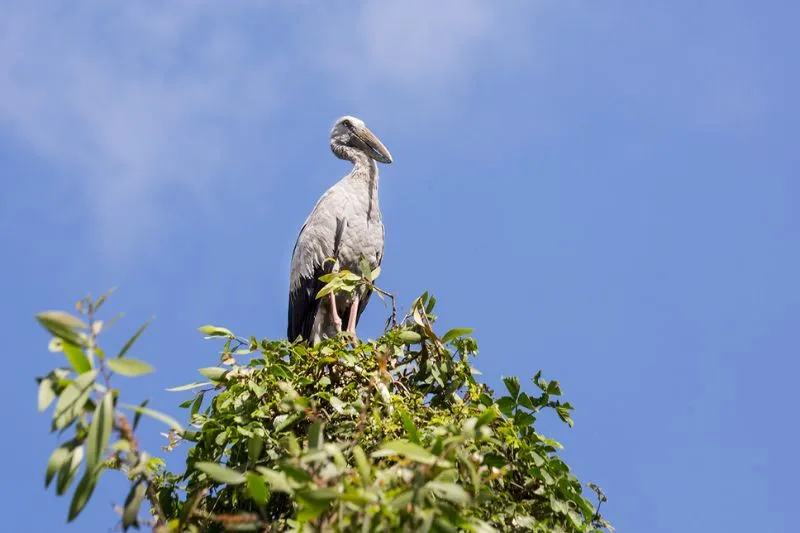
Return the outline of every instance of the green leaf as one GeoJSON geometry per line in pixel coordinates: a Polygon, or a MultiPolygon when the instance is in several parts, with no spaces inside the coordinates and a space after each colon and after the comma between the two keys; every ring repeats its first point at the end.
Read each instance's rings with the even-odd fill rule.
{"type": "Polygon", "coordinates": [[[502,413],[507,416],[511,417],[516,406],[514,399],[508,396],[503,396],[497,400],[497,405],[502,413]]]}
{"type": "MultiPolygon", "coordinates": [[[[382,457],[395,455],[399,455],[416,462],[429,465],[436,463],[438,458],[429,451],[420,446],[404,440],[397,440],[385,444],[377,451],[372,453],[372,457],[382,457]]],[[[450,466],[446,461],[437,461],[440,466],[450,466]]]]}
{"type": "MultiPolygon", "coordinates": [[[[132,426],[133,431],[136,431],[142,414],[141,410],[137,410],[134,415],[132,426]]],[[[139,404],[139,408],[145,408],[149,402],[149,399],[145,399],[139,404]]]]}
{"type": "Polygon", "coordinates": [[[547,387],[547,393],[551,395],[558,396],[562,394],[560,387],[559,382],[554,380],[549,383],[547,387]]]}
{"type": "Polygon", "coordinates": [[[95,369],[79,376],[63,390],[54,410],[53,419],[55,428],[60,430],[66,427],[76,418],[81,414],[93,388],[93,383],[97,373],[95,369]]]}
{"type": "Polygon", "coordinates": [[[455,483],[446,482],[430,481],[425,485],[430,489],[438,496],[451,502],[456,504],[465,503],[471,499],[468,493],[459,485],[455,483]]]}
{"type": "Polygon", "coordinates": [[[53,451],[48,461],[45,479],[45,488],[47,488],[57,472],[58,472],[65,462],[71,459],[71,449],[65,446],[61,446],[53,451]]]}
{"type": "Polygon", "coordinates": [[[110,391],[105,393],[96,407],[91,425],[88,434],[86,442],[86,453],[87,471],[93,471],[100,460],[109,440],[113,422],[114,409],[113,404],[113,396],[110,391]]]}
{"type": "Polygon", "coordinates": [[[331,396],[328,400],[333,408],[337,413],[341,414],[345,412],[345,404],[339,398],[335,396],[331,396]]]}
{"type": "Polygon", "coordinates": [[[525,427],[529,426],[535,422],[535,418],[532,414],[525,412],[521,411],[517,411],[514,417],[514,424],[518,427],[525,427]]]}
{"type": "Polygon", "coordinates": [[[125,344],[118,354],[116,358],[123,358],[129,350],[147,328],[153,320],[152,318],[143,324],[125,344]]]}
{"type": "Polygon", "coordinates": [[[80,346],[86,342],[74,331],[77,329],[87,329],[88,325],[84,322],[71,314],[61,311],[46,311],[34,315],[38,322],[54,336],[80,346]]]}
{"type": "Polygon", "coordinates": [[[154,368],[150,364],[136,359],[128,358],[118,359],[108,359],[107,363],[111,370],[118,374],[130,377],[134,377],[153,372],[154,368]]]}
{"type": "Polygon", "coordinates": [[[474,330],[474,328],[453,328],[445,333],[441,340],[443,344],[461,336],[471,334],[474,330]]]}
{"type": "Polygon", "coordinates": [[[114,398],[110,391],[105,393],[95,409],[91,427],[89,425],[89,434],[86,439],[86,467],[87,471],[92,471],[99,462],[108,444],[108,440],[111,436],[111,429],[114,419],[114,398]]]}
{"type": "Polygon", "coordinates": [[[101,471],[87,468],[87,469],[77,486],[73,495],[68,514],[68,522],[73,521],[81,512],[90,498],[94,490],[101,471]]]}
{"type": "Polygon", "coordinates": [[[68,341],[64,340],[62,343],[62,350],[66,356],[71,366],[78,374],[82,374],[91,370],[92,366],[88,358],[80,347],[68,341]]]}
{"type": "Polygon", "coordinates": [[[498,414],[494,408],[490,406],[485,409],[477,419],[476,424],[476,429],[482,426],[490,423],[497,418],[498,414]]]}
{"type": "Polygon", "coordinates": [[[144,414],[160,421],[179,432],[183,432],[183,426],[173,418],[167,415],[151,409],[141,406],[123,405],[121,406],[137,413],[144,414]]]}
{"type": "Polygon", "coordinates": [[[556,409],[558,416],[566,423],[572,428],[574,424],[570,416],[569,410],[563,406],[557,406],[556,409]]]}
{"type": "Polygon", "coordinates": [[[533,411],[536,411],[536,407],[531,399],[525,392],[521,392],[517,399],[517,404],[533,411]]]}
{"type": "Polygon", "coordinates": [[[369,462],[363,450],[360,446],[357,445],[353,447],[352,451],[363,485],[366,486],[371,483],[371,470],[369,462]]]}
{"type": "Polygon", "coordinates": [[[516,400],[519,394],[520,388],[520,383],[517,377],[513,376],[503,378],[503,381],[512,398],[516,400]]]}
{"type": "Polygon", "coordinates": [[[218,367],[207,367],[205,368],[198,369],[198,372],[209,379],[213,381],[221,381],[223,377],[228,370],[218,367]]]}
{"type": "Polygon", "coordinates": [[[308,434],[309,444],[309,448],[314,449],[321,448],[324,443],[324,422],[321,420],[317,420],[309,426],[308,434]]]}
{"type": "Polygon", "coordinates": [[[297,413],[290,415],[280,415],[274,419],[275,429],[274,427],[275,432],[280,432],[288,427],[300,419],[300,415],[297,413]]]}
{"type": "Polygon", "coordinates": [[[381,272],[381,268],[382,267],[378,266],[373,270],[372,271],[370,277],[370,281],[375,281],[379,276],[381,272]]]}
{"type": "Polygon", "coordinates": [[[117,291],[117,287],[112,287],[99,297],[94,303],[94,308],[95,314],[105,302],[113,293],[117,291]]]}
{"type": "Polygon", "coordinates": [[[165,389],[166,391],[173,392],[184,391],[192,389],[209,385],[212,385],[212,383],[207,381],[205,382],[195,382],[188,384],[180,386],[165,389]]]}
{"type": "Polygon", "coordinates": [[[282,492],[290,494],[293,494],[294,491],[285,473],[272,470],[261,466],[255,467],[262,475],[270,485],[270,489],[274,492],[282,492]]]}
{"type": "Polygon", "coordinates": [[[334,489],[324,488],[318,488],[314,489],[307,489],[297,492],[296,497],[301,505],[297,513],[297,520],[302,523],[305,523],[315,519],[327,509],[332,501],[339,497],[339,492],[334,489]]]}
{"type": "Polygon", "coordinates": [[[213,337],[221,336],[224,337],[234,338],[236,336],[228,329],[223,327],[219,327],[211,325],[205,325],[197,329],[199,332],[203,333],[208,336],[213,337]]]}
{"type": "Polygon", "coordinates": [[[56,397],[53,387],[54,383],[50,378],[42,378],[39,384],[38,393],[38,411],[41,412],[47,409],[47,408],[56,397]]]}
{"type": "Polygon", "coordinates": [[[486,466],[500,468],[506,466],[507,462],[503,457],[497,454],[492,453],[488,453],[484,455],[483,462],[486,466]]]}
{"type": "Polygon", "coordinates": [[[195,398],[191,405],[190,412],[190,418],[196,414],[199,410],[201,406],[203,401],[204,395],[203,393],[198,393],[195,398]]]}
{"type": "Polygon", "coordinates": [[[399,412],[404,427],[408,435],[411,442],[416,444],[420,444],[421,440],[419,432],[416,426],[411,418],[408,413],[404,410],[400,409],[399,412]]]}
{"type": "Polygon", "coordinates": [[[248,472],[246,475],[247,487],[250,497],[260,506],[265,506],[268,498],[268,490],[263,476],[254,472],[248,472]]]}
{"type": "Polygon", "coordinates": [[[194,465],[197,469],[207,474],[209,477],[218,482],[233,485],[237,485],[245,482],[245,476],[239,472],[216,463],[208,462],[196,462],[194,465]]]}
{"type": "Polygon", "coordinates": [[[143,479],[139,479],[132,487],[125,501],[122,519],[123,532],[131,526],[138,526],[138,516],[139,510],[146,494],[147,484],[143,479]]]}
{"type": "Polygon", "coordinates": [[[422,341],[422,337],[419,333],[409,330],[403,330],[398,333],[398,339],[405,344],[414,344],[418,343],[422,341]]]}
{"type": "Polygon", "coordinates": [[[248,457],[251,462],[256,462],[260,458],[263,448],[264,440],[258,436],[253,437],[249,438],[247,443],[248,447],[248,457]]]}
{"type": "Polygon", "coordinates": [[[84,454],[83,446],[78,446],[71,451],[69,459],[63,463],[58,473],[56,483],[56,492],[59,496],[65,494],[68,489],[78,470],[82,461],[84,454]]]}

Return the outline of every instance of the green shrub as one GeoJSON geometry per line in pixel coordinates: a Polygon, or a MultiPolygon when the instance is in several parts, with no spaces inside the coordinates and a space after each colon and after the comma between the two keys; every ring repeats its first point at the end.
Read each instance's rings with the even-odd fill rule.
{"type": "Polygon", "coordinates": [[[468,329],[453,329],[440,336],[433,330],[435,299],[425,294],[412,303],[409,313],[377,340],[355,341],[343,334],[311,348],[304,344],[239,337],[225,328],[205,326],[199,330],[222,345],[221,365],[200,369],[203,380],[169,390],[189,396],[180,406],[186,409],[187,426],[142,404],[125,406],[112,382],[115,374],[135,376],[153,371],[151,365],[128,356],[129,350],[146,325],[116,354],[103,352],[96,339],[105,329],[96,316],[106,296],[94,302],[87,297],[76,306],[83,318],[60,312],[40,313],[36,318],[53,336],[49,349],[63,352],[69,365],[39,379],[39,410],[54,404],[52,430],[73,435],[49,458],[46,479],[63,496],[76,478],[68,520],[75,519],[89,500],[99,477],[107,470],[119,470],[131,480],[130,493],[120,502],[122,529],[147,525],[158,531],[549,531],[580,532],[613,530],[597,511],[605,497],[596,485],[597,506],[587,499],[581,484],[558,454],[561,444],[535,431],[538,413],[551,408],[570,427],[572,405],[562,401],[559,383],[534,375],[532,386],[524,389],[516,378],[504,378],[505,393],[498,397],[475,377],[479,374],[470,363],[478,348],[468,329]],[[168,451],[179,443],[188,448],[185,471],[166,472],[164,462],[141,450],[134,435],[141,414],[157,418],[170,427],[168,451]],[[148,500],[150,515],[140,508],[148,500]]]}

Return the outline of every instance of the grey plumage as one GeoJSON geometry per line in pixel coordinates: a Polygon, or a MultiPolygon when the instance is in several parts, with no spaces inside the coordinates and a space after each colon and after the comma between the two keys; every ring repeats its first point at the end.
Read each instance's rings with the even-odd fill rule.
{"type": "MultiPolygon", "coordinates": [[[[325,285],[317,278],[331,271],[333,264],[324,260],[332,256],[338,259],[340,267],[360,274],[360,260],[364,257],[373,269],[381,263],[384,247],[384,230],[378,199],[378,162],[389,164],[392,160],[390,153],[360,119],[345,115],[337,120],[331,132],[330,146],[335,156],[353,163],[352,171],[324,193],[317,202],[301,229],[293,251],[291,266],[287,337],[291,342],[299,336],[315,345],[323,338],[335,335],[337,331],[336,318],[332,312],[333,303],[329,297],[316,300],[316,294],[325,285]]],[[[353,333],[371,293],[355,291],[354,293],[341,293],[336,296],[335,306],[338,318],[353,333]]]]}

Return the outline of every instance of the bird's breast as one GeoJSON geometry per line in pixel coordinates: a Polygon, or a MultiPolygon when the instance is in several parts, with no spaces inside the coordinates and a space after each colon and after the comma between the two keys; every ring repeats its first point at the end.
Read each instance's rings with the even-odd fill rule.
{"type": "Polygon", "coordinates": [[[373,269],[379,264],[383,251],[384,244],[383,239],[383,224],[379,218],[370,220],[363,218],[347,220],[347,225],[340,252],[340,264],[342,268],[356,272],[360,272],[360,263],[362,256],[368,261],[373,269]]]}

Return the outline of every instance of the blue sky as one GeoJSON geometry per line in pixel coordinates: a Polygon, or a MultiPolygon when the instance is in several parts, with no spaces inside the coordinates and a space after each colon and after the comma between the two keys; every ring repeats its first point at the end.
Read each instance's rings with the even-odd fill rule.
{"type": "MultiPolygon", "coordinates": [[[[2,457],[6,490],[0,504],[9,531],[108,531],[116,520],[109,506],[125,498],[122,480],[106,480],[77,524],[64,525],[69,500],[43,492],[44,465],[57,440],[47,432],[48,418],[36,413],[34,377],[58,363],[31,315],[45,308],[68,308],[83,294],[120,286],[108,311],[126,311],[126,319],[107,334],[109,346],[117,346],[150,315],[157,319],[136,347],[137,356],[156,365],[157,374],[121,383],[131,402],[150,396],[153,404],[177,416],[180,398],[162,389],[195,380],[194,369],[216,363],[215,346],[203,342],[195,328],[206,323],[225,325],[240,334],[277,337],[284,335],[289,261],[297,231],[319,195],[349,170],[327,147],[329,127],[343,113],[362,117],[391,150],[396,163],[381,168],[381,202],[388,239],[381,282],[406,305],[426,288],[439,298],[443,326],[474,326],[481,350],[476,364],[493,384],[511,373],[527,380],[538,368],[559,381],[576,410],[573,430],[545,420],[545,428],[566,445],[565,455],[581,479],[602,485],[611,499],[605,511],[620,531],[794,531],[793,497],[797,475],[795,415],[800,281],[799,153],[800,121],[796,25],[800,9],[791,2],[575,2],[363,1],[332,8],[313,2],[143,2],[117,4],[88,0],[81,3],[5,1],[0,27],[0,247],[3,251],[1,319],[6,332],[2,457]]],[[[373,301],[361,324],[361,335],[376,336],[386,312],[373,301]]],[[[142,426],[149,448],[159,451],[158,423],[142,426]]]]}

